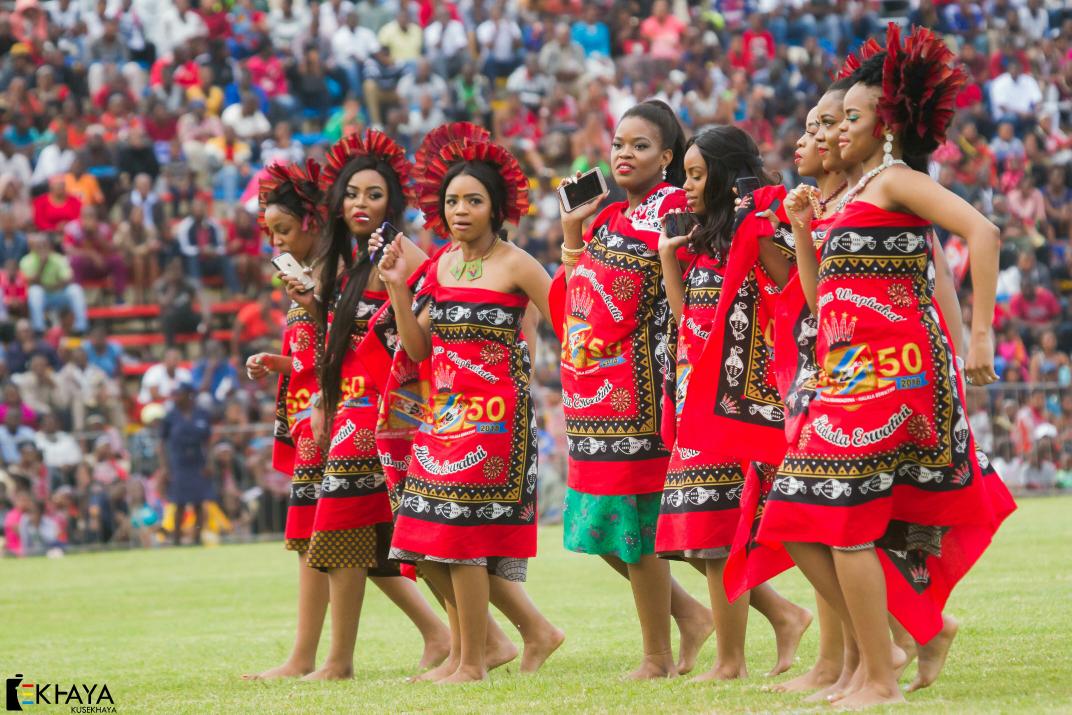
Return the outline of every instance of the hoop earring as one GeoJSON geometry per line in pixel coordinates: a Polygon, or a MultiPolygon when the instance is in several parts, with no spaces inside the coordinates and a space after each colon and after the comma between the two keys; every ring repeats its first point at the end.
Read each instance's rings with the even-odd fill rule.
{"type": "Polygon", "coordinates": [[[893,134],[887,129],[884,136],[885,143],[883,145],[883,164],[886,166],[890,166],[895,162],[892,154],[893,146],[893,134]]]}

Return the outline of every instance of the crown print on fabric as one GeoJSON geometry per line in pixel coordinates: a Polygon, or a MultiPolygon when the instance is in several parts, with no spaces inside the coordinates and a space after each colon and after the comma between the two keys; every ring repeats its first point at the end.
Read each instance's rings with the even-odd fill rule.
{"type": "Polygon", "coordinates": [[[436,369],[434,375],[435,386],[438,391],[452,391],[457,372],[456,370],[445,365],[441,364],[436,369]]]}
{"type": "Polygon", "coordinates": [[[574,316],[586,319],[588,318],[592,310],[594,302],[593,298],[587,290],[578,287],[573,289],[570,296],[571,312],[574,316]]]}
{"type": "Polygon", "coordinates": [[[822,329],[827,340],[828,345],[832,346],[841,345],[847,345],[851,344],[857,321],[857,317],[853,316],[851,317],[846,313],[842,311],[840,320],[834,315],[825,320],[822,329]]]}

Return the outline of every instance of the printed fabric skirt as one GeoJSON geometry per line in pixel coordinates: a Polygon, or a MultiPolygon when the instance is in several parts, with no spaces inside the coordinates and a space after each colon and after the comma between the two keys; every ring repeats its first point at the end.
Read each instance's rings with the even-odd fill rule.
{"type": "Polygon", "coordinates": [[[379,523],[342,531],[320,531],[314,532],[309,542],[308,553],[308,565],[321,571],[327,571],[336,568],[366,568],[369,576],[385,577],[402,575],[398,565],[389,561],[389,552],[393,529],[391,523],[379,523]]]}
{"type": "Polygon", "coordinates": [[[346,402],[336,414],[333,423],[331,445],[327,457],[309,545],[308,566],[322,570],[337,568],[368,568],[370,575],[400,575],[397,567],[389,563],[387,557],[392,536],[392,516],[383,473],[377,456],[373,430],[376,418],[375,408],[366,403],[354,404],[346,402]]]}
{"type": "Polygon", "coordinates": [[[389,558],[393,561],[415,565],[419,575],[421,570],[421,562],[427,562],[438,563],[448,565],[467,565],[484,567],[490,576],[496,576],[508,581],[523,582],[527,581],[527,573],[528,559],[513,557],[481,557],[466,559],[455,559],[432,556],[397,548],[390,548],[389,558]]]}
{"type": "Polygon", "coordinates": [[[616,556],[626,563],[638,563],[641,557],[655,553],[655,539],[662,494],[658,492],[636,495],[592,495],[567,487],[564,506],[564,547],[570,551],[587,554],[616,556]]]}
{"type": "Polygon", "coordinates": [[[295,425],[293,439],[295,445],[293,471],[285,528],[285,549],[300,552],[307,552],[312,535],[317,503],[320,492],[324,469],[324,459],[321,451],[312,436],[310,421],[305,419],[295,425]]]}

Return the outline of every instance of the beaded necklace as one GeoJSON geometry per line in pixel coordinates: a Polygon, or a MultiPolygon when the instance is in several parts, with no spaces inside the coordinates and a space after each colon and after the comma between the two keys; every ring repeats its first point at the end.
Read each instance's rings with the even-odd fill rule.
{"type": "Polygon", "coordinates": [[[857,183],[839,202],[835,208],[835,213],[840,213],[844,207],[856,199],[857,195],[863,191],[873,178],[886,169],[895,165],[908,165],[902,160],[886,161],[863,175],[857,183]]]}

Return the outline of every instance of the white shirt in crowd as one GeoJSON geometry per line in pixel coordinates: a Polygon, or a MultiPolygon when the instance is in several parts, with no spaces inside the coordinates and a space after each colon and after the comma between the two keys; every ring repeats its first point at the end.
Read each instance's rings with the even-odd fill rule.
{"type": "Polygon", "coordinates": [[[155,388],[162,399],[168,400],[181,383],[192,381],[191,371],[181,366],[176,368],[174,375],[169,374],[166,365],[162,362],[150,367],[143,377],[138,399],[140,403],[145,404],[153,401],[152,389],[155,388]]]}
{"type": "Polygon", "coordinates": [[[430,55],[437,57],[452,57],[465,50],[468,46],[468,37],[464,25],[457,20],[452,19],[445,25],[438,21],[430,23],[424,30],[424,43],[430,55]]]}
{"type": "Polygon", "coordinates": [[[71,148],[61,149],[56,144],[48,144],[40,153],[30,181],[33,186],[46,184],[51,176],[66,174],[77,155],[71,148]]]}
{"type": "Polygon", "coordinates": [[[262,137],[270,132],[271,126],[267,118],[259,109],[249,116],[244,115],[241,103],[236,103],[225,108],[221,115],[221,120],[224,125],[233,128],[238,137],[244,140],[262,137]]]}
{"type": "Polygon", "coordinates": [[[990,90],[992,103],[996,116],[1001,116],[1011,114],[1025,114],[1033,112],[1037,107],[1043,98],[1038,82],[1035,78],[1025,73],[1021,73],[1015,80],[1010,73],[1005,72],[993,80],[990,90]]]}
{"type": "Polygon", "coordinates": [[[490,54],[494,59],[501,61],[507,61],[513,58],[515,53],[515,43],[522,38],[521,30],[517,23],[503,17],[496,23],[489,19],[480,24],[477,28],[476,33],[477,39],[484,55],[490,54]]]}
{"type": "Polygon", "coordinates": [[[348,59],[364,63],[371,54],[379,50],[380,46],[376,35],[368,28],[358,24],[352,31],[347,24],[343,24],[333,34],[331,42],[333,55],[336,60],[348,59]]]}

